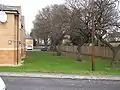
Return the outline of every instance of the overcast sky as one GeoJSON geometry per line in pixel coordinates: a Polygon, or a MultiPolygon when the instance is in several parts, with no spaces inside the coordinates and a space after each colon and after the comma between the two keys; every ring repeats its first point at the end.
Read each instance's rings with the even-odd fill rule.
{"type": "Polygon", "coordinates": [[[17,5],[22,6],[22,13],[25,17],[26,31],[29,33],[31,29],[33,26],[32,21],[34,20],[36,13],[37,15],[38,10],[39,10],[48,5],[55,4],[60,4],[64,3],[64,0],[0,0],[0,4],[11,5],[19,6],[17,5]]]}

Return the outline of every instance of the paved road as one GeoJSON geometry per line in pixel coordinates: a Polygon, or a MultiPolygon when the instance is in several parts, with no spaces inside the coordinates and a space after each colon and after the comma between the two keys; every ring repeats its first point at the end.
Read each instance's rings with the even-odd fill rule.
{"type": "Polygon", "coordinates": [[[32,50],[26,50],[29,51],[38,51],[38,52],[42,50],[38,49],[34,49],[32,50]]]}
{"type": "Polygon", "coordinates": [[[8,90],[120,90],[120,81],[103,81],[87,80],[78,80],[62,79],[49,79],[35,78],[31,78],[15,77],[3,77],[4,80],[8,88],[8,90]]]}

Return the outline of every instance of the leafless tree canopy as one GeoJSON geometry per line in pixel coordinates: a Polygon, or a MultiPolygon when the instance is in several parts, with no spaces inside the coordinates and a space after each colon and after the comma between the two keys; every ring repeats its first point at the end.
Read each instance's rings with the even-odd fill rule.
{"type": "MultiPolygon", "coordinates": [[[[72,29],[74,33],[77,32],[75,33],[77,34],[73,34],[73,40],[74,40],[78,43],[80,47],[87,41],[85,40],[90,40],[82,37],[84,36],[85,38],[87,35],[87,38],[92,35],[92,31],[94,28],[94,38],[96,38],[106,45],[112,50],[113,54],[113,58],[112,63],[115,59],[115,57],[120,47],[120,45],[119,45],[115,47],[111,45],[109,37],[111,36],[111,33],[109,32],[114,32],[119,31],[120,23],[120,14],[118,9],[119,1],[120,0],[66,0],[66,5],[72,10],[73,14],[74,17],[72,19],[73,23],[71,25],[71,29],[72,29]],[[79,31],[79,36],[78,34],[79,31]],[[89,34],[91,35],[88,35],[89,34]],[[80,42],[77,42],[78,41],[80,42]]],[[[120,40],[118,39],[113,39],[116,40],[120,40]]]]}
{"type": "Polygon", "coordinates": [[[49,6],[45,8],[43,8],[41,12],[40,10],[39,12],[36,16],[36,18],[33,23],[34,25],[34,29],[33,27],[32,33],[35,33],[36,36],[40,38],[44,39],[44,42],[45,40],[47,45],[47,39],[50,38],[51,42],[51,47],[56,48],[57,45],[58,47],[61,43],[61,42],[66,34],[67,34],[69,30],[70,14],[70,10],[68,8],[67,9],[65,5],[60,5],[54,4],[56,5],[49,6]]]}
{"type": "Polygon", "coordinates": [[[33,31],[37,37],[40,37],[46,40],[49,38],[50,38],[52,47],[53,46],[59,46],[65,35],[68,34],[71,36],[71,41],[76,45],[78,45],[78,52],[80,52],[80,48],[83,44],[87,42],[87,43],[91,41],[91,36],[94,35],[94,38],[98,40],[99,40],[106,45],[112,50],[113,54],[113,61],[115,60],[115,56],[119,49],[120,45],[119,45],[116,47],[115,47],[111,45],[110,40],[118,40],[116,39],[109,39],[110,35],[112,38],[112,35],[111,34],[119,31],[120,25],[120,14],[118,9],[119,1],[120,0],[66,0],[66,1],[65,5],[55,5],[49,6],[45,8],[41,11],[36,15],[36,18],[33,23],[34,25],[33,31]]]}

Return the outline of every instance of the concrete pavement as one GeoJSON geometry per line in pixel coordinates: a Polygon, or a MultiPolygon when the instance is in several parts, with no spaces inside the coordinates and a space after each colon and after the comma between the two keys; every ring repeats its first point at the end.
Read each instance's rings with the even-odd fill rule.
{"type": "Polygon", "coordinates": [[[7,76],[22,77],[26,77],[41,78],[48,78],[63,79],[72,79],[87,80],[115,80],[120,81],[120,76],[101,76],[87,75],[77,75],[73,74],[75,75],[71,74],[57,74],[43,73],[25,73],[11,72],[0,72],[0,76],[7,76]]]}

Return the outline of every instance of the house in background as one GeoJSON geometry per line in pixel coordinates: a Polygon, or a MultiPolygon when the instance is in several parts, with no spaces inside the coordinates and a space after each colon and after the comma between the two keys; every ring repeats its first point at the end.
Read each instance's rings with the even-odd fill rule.
{"type": "Polygon", "coordinates": [[[108,33],[108,35],[106,37],[106,41],[108,41],[111,45],[116,47],[117,46],[120,44],[120,32],[116,31],[115,31],[108,33]]]}
{"type": "Polygon", "coordinates": [[[62,43],[62,44],[67,45],[71,45],[70,36],[71,35],[65,35],[63,40],[62,43]]]}
{"type": "Polygon", "coordinates": [[[32,37],[28,36],[26,36],[26,41],[25,39],[26,46],[26,50],[33,50],[33,41],[32,37]]]}
{"type": "MultiPolygon", "coordinates": [[[[14,6],[0,5],[0,12],[5,13],[7,17],[7,21],[5,22],[0,22],[0,65],[6,65],[4,66],[12,65],[16,65],[20,64],[21,59],[24,57],[25,57],[25,27],[24,18],[21,13],[21,6],[14,6]]],[[[0,17],[2,17],[1,14],[0,17]]]]}

